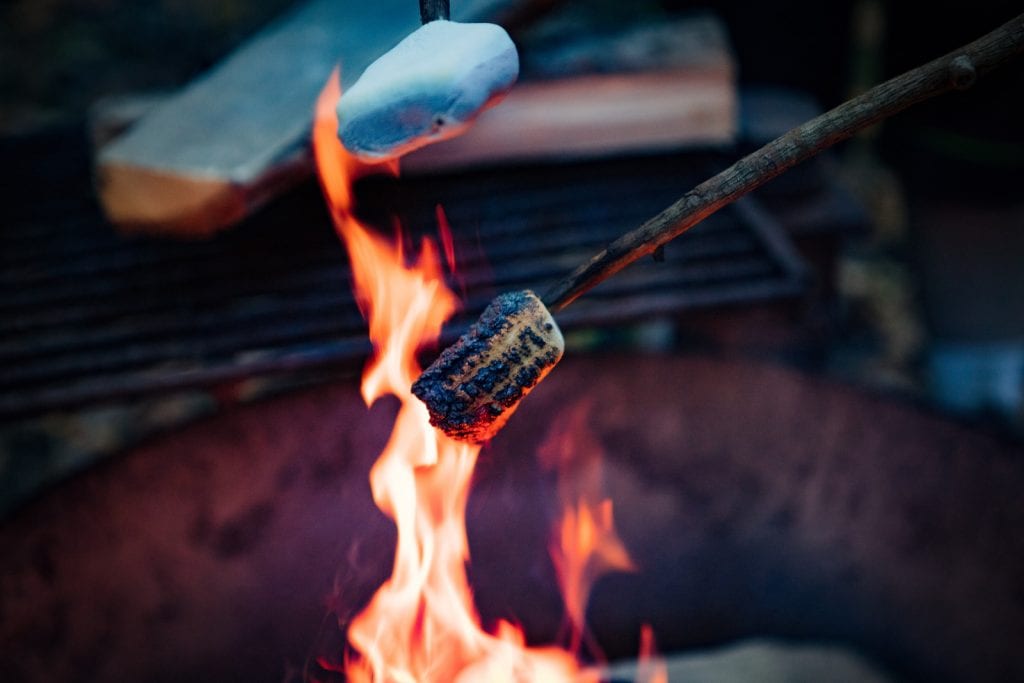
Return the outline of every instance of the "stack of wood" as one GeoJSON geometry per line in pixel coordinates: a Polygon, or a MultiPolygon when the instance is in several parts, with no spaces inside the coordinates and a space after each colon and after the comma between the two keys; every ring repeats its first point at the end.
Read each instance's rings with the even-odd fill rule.
{"type": "MultiPolygon", "coordinates": [[[[366,66],[418,26],[417,5],[407,0],[380,0],[372,4],[310,0],[242,45],[234,54],[175,94],[111,99],[97,106],[93,114],[97,184],[101,202],[111,222],[125,229],[202,237],[239,221],[265,202],[310,175],[312,169],[309,140],[314,101],[336,63],[341,65],[343,87],[354,82],[366,66]]],[[[573,158],[730,143],[735,136],[737,103],[734,62],[723,26],[709,14],[659,24],[629,27],[609,35],[580,31],[523,45],[523,79],[500,105],[484,113],[466,135],[414,152],[403,160],[403,170],[419,173],[489,164],[573,158]]],[[[537,0],[467,0],[456,5],[454,20],[497,21],[507,25],[526,15],[537,0]]]]}

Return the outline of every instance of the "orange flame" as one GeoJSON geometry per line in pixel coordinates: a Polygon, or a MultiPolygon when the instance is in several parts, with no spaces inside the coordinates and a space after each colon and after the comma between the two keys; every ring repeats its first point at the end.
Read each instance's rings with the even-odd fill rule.
{"type": "Polygon", "coordinates": [[[443,683],[458,681],[531,681],[557,683],[578,680],[576,663],[570,655],[555,649],[525,648],[523,634],[510,624],[500,622],[494,635],[482,631],[464,569],[469,557],[464,515],[471,477],[480,447],[454,441],[430,425],[426,408],[411,393],[410,386],[421,370],[414,357],[417,347],[436,340],[444,321],[456,310],[457,300],[444,284],[436,248],[428,239],[423,242],[419,258],[408,267],[401,250],[360,224],[351,214],[351,181],[362,170],[336,138],[337,122],[333,106],[341,93],[336,71],[318,100],[313,136],[315,160],[335,225],[349,252],[357,298],[368,321],[375,354],[364,373],[362,392],[367,405],[389,393],[402,402],[391,437],[369,475],[376,504],[396,522],[398,539],[392,574],[349,628],[348,639],[359,655],[346,665],[348,681],[443,683]]]}
{"type": "MultiPolygon", "coordinates": [[[[337,69],[318,99],[313,134],[314,159],[334,223],[349,252],[357,301],[368,322],[374,353],[363,374],[362,394],[367,406],[386,394],[397,397],[401,404],[390,439],[369,473],[375,503],[396,523],[398,538],[392,573],[367,606],[349,625],[348,640],[356,654],[346,662],[345,674],[352,683],[577,683],[597,680],[597,672],[581,670],[575,658],[578,649],[527,648],[523,633],[510,623],[500,621],[493,634],[482,630],[465,571],[469,556],[464,516],[471,478],[480,447],[452,440],[430,425],[426,408],[409,389],[421,370],[414,355],[420,346],[435,342],[446,319],[457,309],[458,300],[444,283],[437,248],[431,240],[423,240],[418,258],[409,265],[403,251],[360,223],[352,215],[351,182],[368,169],[346,152],[337,138],[337,121],[334,106],[341,94],[337,69]]],[[[579,508],[569,511],[562,528],[561,555],[562,584],[571,618],[581,632],[586,597],[596,569],[631,567],[628,556],[611,531],[611,502],[594,507],[582,501],[579,508]]],[[[445,248],[449,263],[454,263],[449,236],[445,248]]]]}
{"type": "Polygon", "coordinates": [[[558,472],[558,492],[563,508],[561,521],[550,551],[556,567],[570,629],[570,650],[578,655],[585,633],[585,610],[591,589],[599,577],[610,571],[634,571],[635,567],[614,528],[612,501],[603,497],[603,448],[586,421],[592,409],[589,402],[581,400],[554,421],[556,428],[541,445],[539,456],[546,466],[558,472]]]}
{"type": "Polygon", "coordinates": [[[668,675],[666,661],[658,655],[653,631],[650,625],[646,624],[642,626],[637,672],[634,683],[668,683],[668,675]]]}

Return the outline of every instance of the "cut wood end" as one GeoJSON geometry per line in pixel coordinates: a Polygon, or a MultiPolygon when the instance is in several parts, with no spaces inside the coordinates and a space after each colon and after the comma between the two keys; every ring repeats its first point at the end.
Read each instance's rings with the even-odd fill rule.
{"type": "Polygon", "coordinates": [[[213,179],[197,179],[135,166],[110,163],[98,165],[96,181],[100,202],[107,217],[115,226],[128,232],[142,232],[171,234],[193,237],[205,237],[242,219],[247,214],[246,199],[242,190],[229,181],[213,179]]]}

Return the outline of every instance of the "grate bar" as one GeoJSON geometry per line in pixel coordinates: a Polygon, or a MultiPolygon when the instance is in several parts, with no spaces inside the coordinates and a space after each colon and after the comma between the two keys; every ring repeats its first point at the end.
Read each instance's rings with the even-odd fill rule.
{"type": "MultiPolygon", "coordinates": [[[[234,230],[203,243],[119,236],[101,218],[90,192],[86,148],[78,132],[67,132],[37,144],[0,145],[21,173],[4,176],[13,186],[10,219],[0,229],[0,419],[12,419],[96,403],[224,384],[257,376],[322,368],[355,370],[369,351],[365,325],[352,297],[345,253],[329,223],[318,188],[312,182],[293,191],[234,230]]],[[[499,290],[545,287],[611,239],[662,209],[713,167],[728,163],[720,154],[654,156],[586,163],[494,169],[420,179],[365,179],[356,187],[361,215],[375,225],[391,225],[396,219],[411,227],[410,245],[435,229],[435,206],[441,203],[452,227],[459,271],[451,284],[466,295],[465,310],[444,329],[444,342],[456,338],[499,290]]],[[[558,317],[569,330],[677,312],[688,308],[797,296],[802,292],[802,267],[776,223],[754,210],[718,213],[669,249],[664,263],[641,262],[605,283],[558,317]]]]}

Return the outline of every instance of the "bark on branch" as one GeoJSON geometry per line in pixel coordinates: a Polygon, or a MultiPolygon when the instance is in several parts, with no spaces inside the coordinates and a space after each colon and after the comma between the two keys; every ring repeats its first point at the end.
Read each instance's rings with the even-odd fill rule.
{"type": "Polygon", "coordinates": [[[432,21],[439,20],[450,20],[450,5],[449,0],[419,0],[421,20],[421,24],[426,24],[432,21]]]}
{"type": "Polygon", "coordinates": [[[798,164],[867,127],[916,103],[950,91],[967,89],[981,76],[1002,64],[1024,50],[1024,13],[986,35],[944,56],[889,80],[784,134],[693,189],[657,216],[619,238],[556,284],[543,297],[544,304],[553,311],[563,309],[582,294],[636,260],[653,252],[718,210],[798,164]]]}

